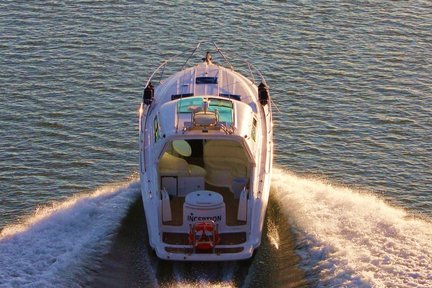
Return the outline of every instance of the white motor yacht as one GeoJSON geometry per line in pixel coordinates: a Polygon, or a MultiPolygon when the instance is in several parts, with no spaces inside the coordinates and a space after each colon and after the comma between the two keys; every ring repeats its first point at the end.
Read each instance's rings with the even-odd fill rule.
{"type": "MultiPolygon", "coordinates": [[[[216,44],[210,43],[215,52],[209,51],[200,62],[187,68],[183,67],[167,78],[162,77],[170,61],[163,62],[150,77],[145,86],[139,119],[140,141],[140,172],[141,190],[148,230],[149,244],[159,258],[167,260],[188,261],[219,261],[249,259],[260,245],[269,194],[272,166],[273,148],[271,103],[268,87],[261,73],[251,64],[245,61],[249,77],[244,76],[232,67],[231,62],[216,44]],[[215,57],[224,64],[214,63],[211,52],[215,57]]],[[[199,43],[186,60],[186,64],[191,60],[203,43],[199,43]]]]}

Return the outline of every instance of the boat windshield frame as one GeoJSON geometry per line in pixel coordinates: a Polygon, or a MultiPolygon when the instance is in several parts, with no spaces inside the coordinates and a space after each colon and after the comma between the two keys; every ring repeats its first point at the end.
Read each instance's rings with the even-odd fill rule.
{"type": "Polygon", "coordinates": [[[234,105],[232,101],[226,99],[212,98],[211,97],[207,98],[198,96],[194,97],[191,97],[179,99],[177,103],[177,113],[193,113],[197,111],[202,111],[202,108],[204,101],[208,101],[208,109],[207,111],[219,114],[218,115],[219,122],[224,122],[228,124],[232,124],[234,120],[234,105]]]}

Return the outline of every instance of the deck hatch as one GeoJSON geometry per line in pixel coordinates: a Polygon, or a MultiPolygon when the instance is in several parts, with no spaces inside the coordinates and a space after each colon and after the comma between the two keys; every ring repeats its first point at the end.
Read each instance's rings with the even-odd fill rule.
{"type": "Polygon", "coordinates": [[[218,78],[216,77],[196,77],[196,84],[218,84],[218,78]]]}

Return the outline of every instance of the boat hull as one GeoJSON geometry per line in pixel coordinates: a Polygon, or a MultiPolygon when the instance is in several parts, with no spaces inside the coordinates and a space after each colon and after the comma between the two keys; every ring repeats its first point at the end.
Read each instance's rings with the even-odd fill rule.
{"type": "Polygon", "coordinates": [[[260,245],[269,195],[273,155],[272,121],[270,100],[265,80],[258,86],[251,80],[230,68],[212,63],[208,54],[204,63],[177,72],[155,87],[148,82],[140,112],[140,171],[142,196],[147,224],[150,246],[161,259],[179,261],[230,261],[249,259],[260,245]]]}

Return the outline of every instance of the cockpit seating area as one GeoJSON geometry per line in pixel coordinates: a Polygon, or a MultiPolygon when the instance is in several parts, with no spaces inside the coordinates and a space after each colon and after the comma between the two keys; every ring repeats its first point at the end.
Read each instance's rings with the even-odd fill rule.
{"type": "Polygon", "coordinates": [[[179,191],[184,196],[189,192],[205,188],[204,187],[204,178],[206,175],[206,170],[198,165],[189,164],[185,159],[175,156],[165,151],[159,163],[159,172],[161,179],[161,185],[164,190],[165,188],[170,195],[179,195],[179,191]]]}
{"type": "Polygon", "coordinates": [[[241,145],[235,141],[219,140],[209,140],[204,147],[204,165],[207,172],[206,177],[206,182],[212,185],[220,187],[226,187],[232,189],[232,184],[234,179],[242,178],[246,178],[249,176],[248,170],[249,162],[241,145]]]}
{"type": "Polygon", "coordinates": [[[184,159],[173,155],[167,152],[165,152],[162,157],[159,163],[159,171],[161,176],[198,176],[205,177],[206,173],[205,169],[197,165],[190,164],[184,159]]]}
{"type": "Polygon", "coordinates": [[[167,225],[183,225],[183,218],[185,218],[183,206],[186,196],[197,191],[211,191],[222,196],[224,206],[223,210],[226,211],[226,225],[243,225],[247,215],[247,197],[250,173],[250,163],[242,145],[236,141],[224,140],[190,140],[174,140],[160,159],[158,166],[160,181],[162,212],[163,222],[167,225]]]}

